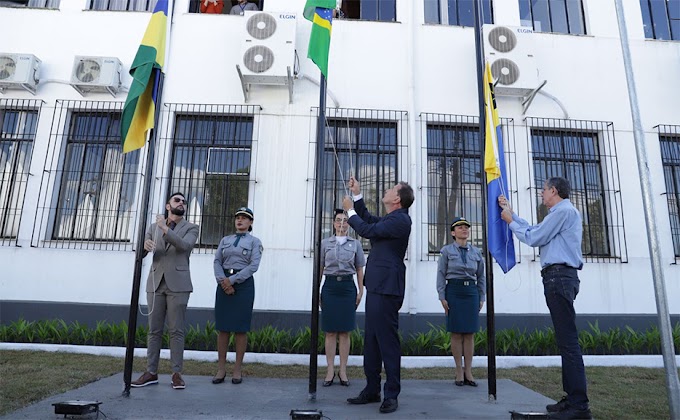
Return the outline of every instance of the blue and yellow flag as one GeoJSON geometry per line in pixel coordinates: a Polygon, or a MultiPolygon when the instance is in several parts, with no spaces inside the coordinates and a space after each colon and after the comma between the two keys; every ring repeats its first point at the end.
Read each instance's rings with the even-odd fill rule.
{"type": "Polygon", "coordinates": [[[507,184],[507,180],[501,126],[497,111],[493,85],[493,80],[489,63],[487,61],[484,76],[484,93],[486,125],[485,157],[484,162],[487,184],[487,192],[488,238],[487,242],[489,251],[506,274],[516,263],[513,237],[508,225],[501,217],[501,209],[498,204],[498,197],[502,194],[509,198],[507,184]]]}
{"type": "Polygon", "coordinates": [[[306,19],[310,20],[313,24],[310,37],[308,52],[308,56],[317,66],[325,77],[328,77],[328,63],[332,26],[332,13],[336,6],[336,0],[307,0],[305,5],[303,14],[306,19]]]}
{"type": "Polygon", "coordinates": [[[164,66],[168,7],[168,0],[158,0],[142,41],[130,69],[130,73],[133,79],[124,107],[121,120],[121,138],[124,153],[142,148],[146,141],[147,132],[154,127],[154,123],[157,95],[156,83],[164,66]]]}

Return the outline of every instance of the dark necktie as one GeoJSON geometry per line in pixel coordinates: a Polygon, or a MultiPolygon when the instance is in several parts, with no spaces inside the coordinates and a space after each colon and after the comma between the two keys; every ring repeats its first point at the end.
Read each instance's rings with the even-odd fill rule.
{"type": "Polygon", "coordinates": [[[467,264],[467,255],[468,249],[466,248],[462,248],[462,247],[458,249],[460,249],[461,257],[462,260],[464,264],[467,264]]]}
{"type": "Polygon", "coordinates": [[[176,222],[172,221],[171,220],[168,224],[168,225],[171,230],[175,230],[174,229],[176,226],[177,225],[176,222]]]}
{"type": "Polygon", "coordinates": [[[239,240],[247,234],[244,233],[237,233],[236,236],[236,241],[234,243],[234,247],[238,246],[239,240]]]}

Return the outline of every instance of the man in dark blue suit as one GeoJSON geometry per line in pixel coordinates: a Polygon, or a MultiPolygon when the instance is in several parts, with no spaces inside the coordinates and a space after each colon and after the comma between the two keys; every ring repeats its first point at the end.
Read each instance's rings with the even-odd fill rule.
{"type": "Polygon", "coordinates": [[[366,376],[367,384],[358,396],[347,400],[351,404],[365,404],[380,401],[381,370],[384,362],[386,377],[384,388],[384,398],[379,412],[388,413],[396,411],[398,404],[397,398],[400,392],[400,366],[401,350],[398,332],[399,310],[403,303],[405,288],[405,269],[404,260],[412,224],[408,209],[414,201],[413,189],[405,182],[400,182],[390,189],[386,190],[382,200],[386,213],[382,218],[371,215],[367,209],[360,191],[359,182],[351,176],[348,185],[353,197],[344,197],[343,206],[349,217],[349,225],[361,236],[371,240],[371,249],[366,268],[364,281],[367,291],[365,315],[364,371],[366,376]]]}

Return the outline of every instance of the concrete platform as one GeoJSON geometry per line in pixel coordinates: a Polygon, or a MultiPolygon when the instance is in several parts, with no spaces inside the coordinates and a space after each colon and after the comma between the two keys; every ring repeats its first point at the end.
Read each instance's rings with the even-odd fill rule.
{"type": "MultiPolygon", "coordinates": [[[[228,381],[219,385],[212,385],[210,377],[198,376],[185,376],[186,390],[173,390],[170,385],[170,375],[160,375],[159,384],[140,388],[132,388],[130,398],[122,397],[123,378],[121,373],[47,399],[7,415],[2,419],[63,419],[64,415],[55,415],[52,403],[76,399],[101,401],[100,409],[108,419],[189,419],[201,418],[220,419],[288,419],[291,409],[319,409],[327,419],[451,419],[510,419],[509,411],[543,411],[552,400],[507,379],[499,380],[497,384],[497,402],[488,402],[488,389],[486,380],[478,380],[479,387],[456,387],[452,380],[403,380],[399,402],[399,410],[391,414],[380,414],[378,403],[359,406],[346,404],[346,399],[357,395],[366,383],[361,379],[352,380],[350,387],[342,387],[338,384],[325,388],[318,383],[316,401],[310,401],[308,397],[308,381],[304,379],[272,379],[244,377],[243,384],[233,385],[228,381]]],[[[73,418],[94,419],[94,415],[73,418]]],[[[135,371],[133,379],[141,373],[135,371]]]]}

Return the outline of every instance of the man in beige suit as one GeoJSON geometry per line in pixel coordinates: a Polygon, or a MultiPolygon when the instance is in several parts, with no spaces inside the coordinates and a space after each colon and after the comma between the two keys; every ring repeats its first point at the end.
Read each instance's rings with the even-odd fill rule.
{"type": "Polygon", "coordinates": [[[158,383],[158,368],[164,324],[167,323],[170,340],[170,348],[172,368],[172,388],[177,389],[185,389],[185,383],[181,375],[183,362],[185,315],[190,294],[193,290],[190,274],[189,259],[199,233],[199,227],[183,219],[187,203],[183,193],[173,193],[166,203],[168,218],[158,215],[156,223],[149,227],[144,245],[144,256],[153,251],[153,261],[146,288],[149,313],[149,328],[147,344],[147,369],[138,380],[132,382],[131,387],[141,387],[158,383]]]}

